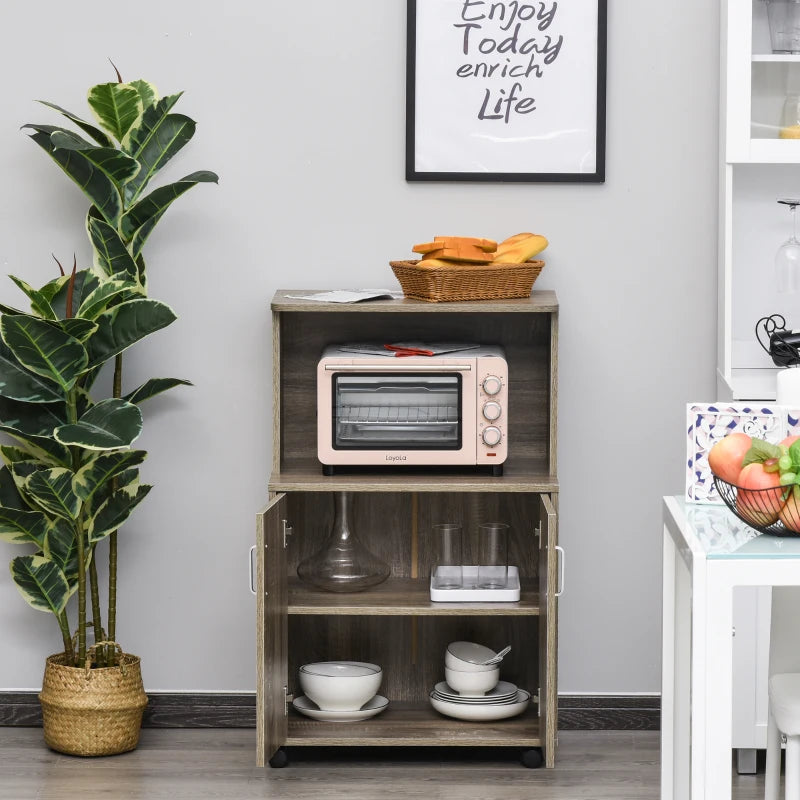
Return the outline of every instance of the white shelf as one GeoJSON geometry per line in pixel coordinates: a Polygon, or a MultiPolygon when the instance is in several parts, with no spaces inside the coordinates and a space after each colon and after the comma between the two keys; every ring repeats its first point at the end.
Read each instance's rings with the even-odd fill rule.
{"type": "Polygon", "coordinates": [[[800,63],[800,54],[766,54],[758,53],[752,55],[752,62],[761,62],[800,63]]]}

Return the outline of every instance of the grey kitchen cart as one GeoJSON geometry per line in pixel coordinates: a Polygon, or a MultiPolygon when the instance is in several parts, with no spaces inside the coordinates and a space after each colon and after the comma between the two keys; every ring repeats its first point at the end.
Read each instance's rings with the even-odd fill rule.
{"type": "Polygon", "coordinates": [[[287,746],[481,746],[518,747],[525,766],[554,765],[557,737],[557,609],[561,567],[557,537],[558,486],[556,464],[557,348],[558,303],[553,291],[536,291],[528,299],[437,303],[400,299],[346,305],[291,299],[302,291],[278,291],[272,301],[273,411],[273,455],[268,504],[258,515],[256,548],[257,642],[257,764],[287,765],[287,746]],[[427,472],[404,470],[323,475],[316,454],[316,366],[324,347],[340,341],[471,341],[504,347],[509,370],[508,455],[503,476],[494,477],[477,468],[427,472]],[[509,562],[520,567],[522,598],[514,603],[432,603],[429,596],[432,524],[460,518],[466,534],[483,521],[500,520],[510,524],[509,562]],[[502,664],[501,677],[529,691],[534,699],[523,716],[495,722],[466,722],[442,716],[429,705],[428,694],[444,676],[444,652],[448,641],[473,640],[497,649],[513,645],[502,664]],[[382,665],[384,677],[380,693],[391,701],[386,711],[366,721],[341,723],[313,720],[297,714],[290,701],[300,693],[296,675],[301,664],[328,659],[368,661],[382,665]],[[388,581],[365,592],[342,594],[314,590],[296,578],[297,563],[319,548],[331,530],[334,491],[354,492],[354,530],[367,547],[392,566],[388,581]]]}

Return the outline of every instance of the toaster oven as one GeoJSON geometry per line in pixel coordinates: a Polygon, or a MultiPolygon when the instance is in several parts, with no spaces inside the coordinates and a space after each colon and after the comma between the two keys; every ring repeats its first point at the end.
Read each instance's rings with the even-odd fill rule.
{"type": "Polygon", "coordinates": [[[341,346],[331,346],[325,350],[318,364],[317,377],[317,411],[318,455],[324,474],[331,475],[337,466],[416,466],[487,465],[495,475],[502,475],[508,444],[508,369],[503,350],[495,346],[484,346],[432,356],[418,355],[396,357],[341,350],[341,346]]]}

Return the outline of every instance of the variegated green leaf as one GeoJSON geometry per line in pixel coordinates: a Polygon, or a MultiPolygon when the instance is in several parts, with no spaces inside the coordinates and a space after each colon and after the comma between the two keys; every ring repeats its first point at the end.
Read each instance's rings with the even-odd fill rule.
{"type": "Polygon", "coordinates": [[[6,465],[0,468],[0,503],[3,507],[24,510],[31,509],[27,502],[23,499],[18,490],[13,476],[10,470],[6,465]]]}
{"type": "Polygon", "coordinates": [[[133,510],[144,498],[149,492],[152,486],[137,484],[136,486],[116,491],[100,506],[90,521],[87,527],[90,542],[95,543],[116,530],[127,520],[133,510]]]}
{"type": "Polygon", "coordinates": [[[193,384],[187,380],[171,378],[154,378],[147,381],[132,392],[124,396],[124,399],[132,403],[138,404],[163,392],[180,385],[192,386],[193,384]]]}
{"type": "Polygon", "coordinates": [[[25,316],[3,315],[0,321],[0,331],[3,340],[20,363],[29,370],[56,383],[66,392],[70,390],[87,366],[88,360],[87,352],[81,342],[63,331],[42,320],[25,316]]]}
{"type": "MultiPolygon", "coordinates": [[[[167,209],[165,209],[154,215],[137,228],[130,240],[130,251],[137,260],[141,258],[143,248],[153,230],[167,209]]],[[[140,281],[144,281],[143,269],[139,269],[140,281]]]]}
{"type": "Polygon", "coordinates": [[[91,211],[87,217],[87,229],[95,254],[95,268],[102,274],[109,276],[124,276],[134,284],[138,278],[138,271],[134,259],[124,243],[120,238],[116,228],[110,225],[103,220],[93,216],[91,211]]]}
{"type": "Polygon", "coordinates": [[[31,307],[34,313],[46,320],[55,320],[56,316],[52,308],[48,299],[44,293],[32,287],[24,281],[12,275],[9,275],[12,281],[24,292],[31,302],[31,307]]]}
{"type": "Polygon", "coordinates": [[[111,479],[129,468],[142,463],[147,455],[146,451],[138,450],[128,450],[103,453],[95,457],[85,465],[73,477],[73,488],[77,496],[84,502],[88,501],[100,487],[107,485],[111,479]]]}
{"type": "Polygon", "coordinates": [[[158,100],[158,93],[156,88],[152,83],[139,79],[129,82],[129,85],[136,89],[141,99],[143,108],[145,110],[156,103],[158,100]]]}
{"type": "Polygon", "coordinates": [[[23,543],[36,545],[41,550],[44,545],[44,538],[48,527],[49,521],[45,514],[39,511],[32,511],[0,506],[0,540],[17,544],[23,543]]]}
{"type": "Polygon", "coordinates": [[[128,151],[142,166],[141,170],[125,189],[127,201],[135,200],[158,171],[192,139],[197,125],[192,119],[183,115],[169,113],[182,93],[164,97],[155,105],[144,112],[140,125],[132,131],[127,144],[128,151]]]}
{"type": "Polygon", "coordinates": [[[0,432],[7,434],[22,444],[29,453],[35,458],[49,465],[66,467],[70,465],[71,459],[70,451],[50,437],[25,433],[15,428],[0,424],[0,432]]]}
{"type": "Polygon", "coordinates": [[[37,101],[42,104],[59,112],[90,136],[102,147],[113,147],[113,142],[104,132],[87,122],[68,111],[55,104],[45,101],[37,101]]]}
{"type": "Polygon", "coordinates": [[[16,401],[0,396],[0,423],[15,429],[24,434],[32,434],[40,436],[51,436],[54,429],[67,421],[66,405],[62,403],[34,404],[16,401]]]}
{"type": "MultiPolygon", "coordinates": [[[[88,320],[93,320],[102,313],[106,311],[111,302],[126,293],[130,293],[132,289],[130,281],[109,279],[101,283],[93,293],[85,298],[77,312],[79,317],[88,320]]],[[[98,326],[94,324],[94,329],[98,326]]]]}
{"type": "MultiPolygon", "coordinates": [[[[45,470],[37,470],[26,479],[24,486],[24,491],[34,502],[46,512],[62,518],[73,520],[77,518],[80,508],[80,500],[73,490],[72,485],[73,474],[71,470],[63,468],[53,468],[45,470]]],[[[16,474],[19,464],[15,464],[12,468],[12,472],[16,474]]]]}
{"type": "Polygon", "coordinates": [[[52,126],[27,125],[35,131],[30,137],[43,149],[44,149],[81,190],[110,224],[117,225],[122,211],[122,197],[113,182],[78,151],[54,147],[51,140],[51,134],[58,130],[52,126]]]}
{"type": "Polygon", "coordinates": [[[155,300],[142,298],[124,302],[114,307],[96,318],[99,328],[90,341],[88,366],[91,368],[103,363],[117,354],[122,352],[136,342],[172,323],[176,318],[175,314],[168,306],[155,300]]]}
{"type": "Polygon", "coordinates": [[[90,450],[108,450],[129,447],[142,431],[142,414],[138,407],[120,398],[109,398],[94,405],[83,415],[77,423],[64,425],[56,429],[54,433],[56,440],[62,444],[77,446],[90,450]]]}
{"type": "Polygon", "coordinates": [[[111,180],[121,194],[123,185],[140,171],[140,165],[136,160],[112,147],[97,147],[76,134],[68,131],[55,131],[51,136],[51,142],[55,148],[77,151],[111,180]]]}
{"type": "Polygon", "coordinates": [[[27,461],[36,460],[25,449],[12,445],[0,445],[0,453],[2,456],[3,462],[7,465],[22,461],[27,461]]]}
{"type": "Polygon", "coordinates": [[[58,279],[52,299],[51,304],[59,319],[63,319],[69,316],[73,316],[85,298],[95,290],[100,283],[100,279],[89,270],[85,269],[76,272],[72,294],[72,315],[67,315],[67,302],[69,291],[69,277],[58,279]]]}
{"type": "Polygon", "coordinates": [[[59,615],[64,610],[70,594],[70,588],[66,579],[57,564],[42,556],[33,556],[27,555],[14,558],[10,566],[13,579],[23,597],[34,609],[53,613],[59,615]]]}
{"type": "Polygon", "coordinates": [[[118,141],[122,142],[128,132],[137,122],[142,113],[142,98],[136,88],[128,84],[114,83],[105,83],[90,88],[88,95],[88,102],[100,125],[118,141]]]}
{"type": "Polygon", "coordinates": [[[63,401],[64,396],[53,384],[22,366],[4,342],[0,341],[0,396],[27,403],[49,403],[63,401]]]}
{"type": "MultiPolygon", "coordinates": [[[[44,556],[56,564],[61,570],[70,586],[70,594],[77,588],[79,565],[77,536],[73,525],[65,520],[57,518],[45,533],[42,547],[44,556]]],[[[85,567],[88,567],[91,558],[92,548],[87,546],[84,550],[85,554],[85,567]]]]}
{"type": "Polygon", "coordinates": [[[215,173],[208,171],[199,171],[189,175],[178,181],[155,189],[149,194],[137,201],[122,218],[120,228],[123,236],[130,240],[138,229],[146,224],[149,220],[164,213],[173,201],[197,184],[209,182],[218,183],[218,177],[215,173]]]}
{"type": "Polygon", "coordinates": [[[97,324],[88,319],[75,317],[67,319],[61,320],[56,324],[65,332],[85,345],[86,341],[97,329],[97,324]]]}

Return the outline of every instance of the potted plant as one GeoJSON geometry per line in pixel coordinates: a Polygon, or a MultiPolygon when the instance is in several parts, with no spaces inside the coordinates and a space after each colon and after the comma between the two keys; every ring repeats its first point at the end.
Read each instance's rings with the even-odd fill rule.
{"type": "Polygon", "coordinates": [[[147,453],[132,447],[142,429],[141,402],[188,380],[154,377],[134,389],[123,386],[122,354],[137,342],[172,323],[177,317],[167,305],[148,297],[143,249],[148,237],[172,202],[197,183],[218,181],[214,172],[195,172],[178,181],[152,188],[154,176],[194,136],[195,121],[172,111],[182,93],[159,97],[153,85],[142,80],[124,83],[117,72],[118,82],[92,86],[87,97],[96,125],[50,103],[44,104],[64,116],[75,128],[35,124],[25,125],[34,140],[90,200],[85,224],[94,255],[91,268],[78,270],[76,258],[68,275],[59,263],[60,275],[38,289],[12,276],[31,304],[28,312],[0,304],[0,429],[7,443],[0,445],[0,539],[29,547],[10,562],[11,574],[21,594],[33,608],[53,614],[61,633],[64,651],[47,659],[41,696],[46,743],[55,750],[82,755],[105,755],[135,748],[145,699],[138,657],[124,653],[116,640],[117,531],[152,487],[140,482],[139,468],[147,453]],[[106,614],[102,614],[97,562],[102,550],[107,550],[109,563],[106,614]],[[98,392],[96,378],[106,365],[114,370],[110,397],[98,392]],[[87,628],[93,633],[94,644],[88,645],[87,628]]]}

